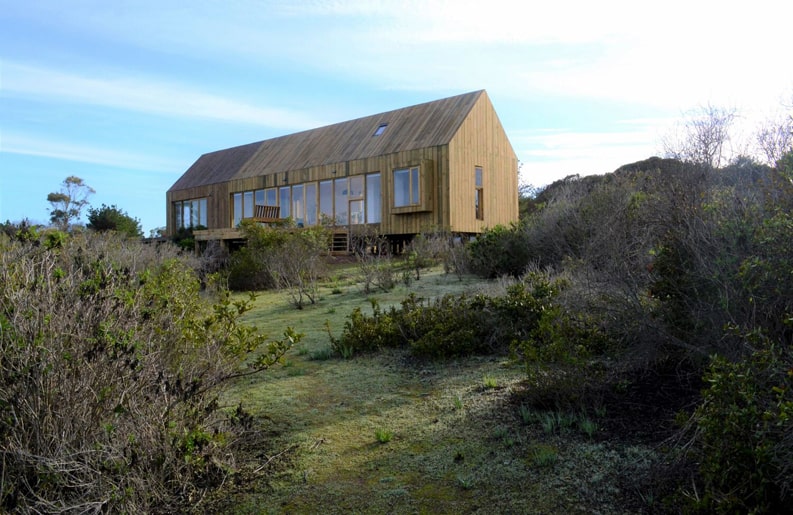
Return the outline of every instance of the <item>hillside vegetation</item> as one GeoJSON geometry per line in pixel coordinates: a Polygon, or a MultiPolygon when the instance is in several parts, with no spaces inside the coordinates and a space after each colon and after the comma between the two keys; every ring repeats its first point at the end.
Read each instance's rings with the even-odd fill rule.
{"type": "MultiPolygon", "coordinates": [[[[493,228],[468,246],[468,270],[483,278],[459,292],[447,290],[456,280],[449,246],[436,253],[448,273],[440,278],[429,275],[397,294],[342,295],[305,316],[315,326],[309,340],[321,346],[298,354],[274,382],[235,387],[236,398],[246,398],[268,414],[288,459],[268,461],[278,479],[257,493],[233,498],[248,510],[266,509],[305,512],[318,505],[354,511],[501,512],[779,512],[790,499],[793,420],[793,253],[793,172],[787,159],[774,168],[743,159],[720,169],[658,157],[624,166],[610,175],[560,180],[536,196],[532,213],[515,226],[493,228]],[[331,335],[322,335],[321,321],[333,319],[331,335]],[[378,429],[394,440],[378,444],[378,429]],[[327,340],[333,353],[320,350],[327,340]]],[[[272,311],[262,306],[256,321],[264,322],[272,311]]],[[[415,250],[400,267],[407,271],[417,255],[415,250]]]]}
{"type": "Polygon", "coordinates": [[[791,502],[793,446],[793,153],[787,152],[771,167],[740,157],[725,165],[682,159],[650,158],[603,176],[568,177],[525,199],[524,218],[512,227],[494,227],[467,245],[438,230],[419,235],[404,256],[388,256],[376,234],[356,234],[356,258],[340,264],[323,255],[327,234],[321,229],[247,227],[250,245],[232,256],[210,248],[200,260],[180,253],[171,244],[147,245],[115,235],[5,224],[0,239],[0,507],[23,512],[316,512],[597,512],[779,512],[791,502]],[[227,287],[265,289],[259,297],[228,293],[227,287]]]}

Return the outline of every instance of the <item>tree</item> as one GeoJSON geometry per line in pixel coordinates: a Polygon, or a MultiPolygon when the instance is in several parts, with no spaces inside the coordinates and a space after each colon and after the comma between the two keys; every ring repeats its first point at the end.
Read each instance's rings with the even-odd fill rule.
{"type": "Polygon", "coordinates": [[[676,134],[666,137],[663,142],[664,152],[667,157],[712,168],[718,168],[728,160],[726,145],[730,140],[730,131],[737,114],[735,109],[718,107],[709,104],[695,109],[686,114],[686,119],[676,134]]]}
{"type": "Polygon", "coordinates": [[[783,156],[787,152],[793,149],[793,115],[787,115],[768,120],[758,131],[756,135],[756,143],[769,165],[774,166],[783,156]]]}
{"type": "Polygon", "coordinates": [[[142,237],[143,234],[139,220],[130,216],[115,205],[109,206],[102,204],[101,208],[96,209],[92,208],[88,208],[88,228],[99,232],[108,231],[114,231],[130,237],[142,237]]]}
{"type": "Polygon", "coordinates": [[[88,203],[88,197],[96,191],[89,186],[80,178],[76,176],[69,176],[63,181],[60,192],[53,192],[48,194],[47,200],[52,206],[50,213],[50,218],[51,222],[63,230],[68,230],[71,222],[79,219],[82,210],[88,203]]]}

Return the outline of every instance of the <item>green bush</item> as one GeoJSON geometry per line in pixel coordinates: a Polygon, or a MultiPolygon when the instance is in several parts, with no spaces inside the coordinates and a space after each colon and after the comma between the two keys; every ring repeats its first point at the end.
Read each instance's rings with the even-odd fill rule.
{"type": "Polygon", "coordinates": [[[58,246],[49,247],[29,242],[0,242],[0,457],[2,461],[0,512],[115,512],[142,513],[196,509],[206,490],[221,484],[233,465],[230,445],[239,437],[236,429],[216,402],[222,385],[232,377],[262,370],[273,364],[300,336],[291,331],[259,352],[266,339],[253,328],[239,324],[239,317],[250,308],[250,300],[233,301],[228,295],[221,295],[211,304],[201,295],[198,277],[192,268],[169,245],[151,245],[106,235],[87,233],[67,236],[58,246]]]}
{"type": "Polygon", "coordinates": [[[313,304],[319,299],[318,281],[326,273],[326,263],[324,258],[328,251],[330,243],[330,232],[322,227],[296,228],[286,224],[276,227],[265,227],[249,221],[243,221],[240,226],[247,239],[246,245],[232,256],[229,274],[229,287],[234,290],[257,290],[275,288],[286,290],[294,306],[299,309],[303,308],[306,302],[313,304]]]}
{"type": "Polygon", "coordinates": [[[473,297],[447,295],[425,304],[414,296],[403,301],[401,309],[393,315],[401,335],[414,354],[425,357],[440,358],[486,353],[492,350],[486,337],[487,328],[484,318],[484,313],[475,308],[486,303],[484,296],[473,297]]]}
{"type": "Polygon", "coordinates": [[[547,347],[553,344],[561,345],[568,336],[575,337],[570,345],[583,346],[592,351],[600,351],[603,337],[597,330],[576,326],[569,321],[558,327],[553,325],[560,312],[553,302],[561,283],[553,283],[543,274],[533,274],[527,283],[521,282],[509,287],[502,297],[449,295],[430,301],[423,300],[411,294],[399,306],[383,311],[376,302],[372,303],[373,312],[369,317],[358,308],[349,316],[339,338],[331,336],[331,344],[337,353],[353,353],[373,351],[385,347],[409,347],[416,356],[439,358],[488,353],[507,350],[512,342],[519,341],[526,342],[520,350],[523,359],[540,359],[533,354],[529,356],[525,351],[538,342],[547,347]]]}
{"type": "Polygon", "coordinates": [[[371,316],[365,315],[359,307],[355,308],[346,321],[342,334],[339,338],[334,337],[328,324],[326,324],[331,343],[331,347],[336,354],[347,357],[357,353],[374,351],[383,348],[399,346],[401,341],[392,317],[394,310],[383,312],[375,300],[371,301],[373,312],[371,316]]]}
{"type": "Polygon", "coordinates": [[[525,228],[519,224],[514,224],[509,227],[499,225],[491,229],[486,230],[474,241],[469,244],[469,265],[472,272],[482,277],[493,278],[506,275],[514,277],[518,277],[523,274],[531,262],[531,251],[525,228]]]}
{"type": "Polygon", "coordinates": [[[101,232],[106,231],[115,231],[129,237],[138,238],[143,236],[141,225],[139,220],[130,216],[125,212],[114,205],[110,206],[102,204],[101,208],[88,208],[88,221],[87,228],[93,230],[101,232]]]}
{"type": "Polygon", "coordinates": [[[789,507],[793,494],[793,383],[793,354],[790,348],[770,346],[754,353],[746,359],[732,363],[721,357],[714,357],[704,379],[707,385],[701,402],[694,415],[697,431],[698,457],[704,489],[699,508],[725,513],[780,513],[789,507]]]}

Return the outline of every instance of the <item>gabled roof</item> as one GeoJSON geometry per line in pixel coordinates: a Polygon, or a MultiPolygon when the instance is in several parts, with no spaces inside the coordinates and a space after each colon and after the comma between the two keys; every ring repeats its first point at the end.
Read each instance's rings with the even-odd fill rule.
{"type": "Polygon", "coordinates": [[[337,163],[403,151],[446,144],[450,142],[462,123],[485,90],[473,92],[322,127],[202,155],[177,181],[168,191],[178,190],[237,179],[271,174],[321,165],[337,163]],[[373,136],[382,124],[387,124],[381,135],[373,136]]]}

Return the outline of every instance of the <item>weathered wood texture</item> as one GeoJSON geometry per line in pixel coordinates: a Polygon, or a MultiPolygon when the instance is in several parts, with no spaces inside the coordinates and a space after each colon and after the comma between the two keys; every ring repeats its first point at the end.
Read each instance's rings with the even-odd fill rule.
{"type": "Polygon", "coordinates": [[[283,221],[284,219],[280,218],[280,209],[278,206],[262,205],[254,205],[254,216],[247,219],[257,222],[270,223],[283,221]]]}
{"type": "Polygon", "coordinates": [[[444,205],[444,210],[449,212],[450,222],[456,232],[480,233],[486,228],[501,224],[506,225],[518,219],[518,171],[517,158],[498,117],[487,95],[483,93],[449,144],[449,178],[444,180],[445,188],[440,191],[448,191],[448,205],[444,205]],[[483,169],[484,220],[477,220],[475,210],[475,169],[478,165],[483,169]]]}
{"type": "Polygon", "coordinates": [[[298,184],[380,172],[381,177],[381,234],[414,234],[431,227],[438,227],[460,232],[478,233],[485,227],[517,220],[517,159],[487,95],[483,90],[462,95],[203,155],[167,192],[169,235],[174,231],[173,201],[208,197],[207,225],[209,229],[227,229],[232,225],[231,195],[238,192],[298,184]],[[394,208],[393,169],[421,166],[421,205],[414,208],[394,208]],[[475,219],[474,200],[474,166],[482,166],[484,173],[485,215],[483,222],[475,219]],[[388,123],[381,136],[372,136],[379,125],[388,123]]]}

